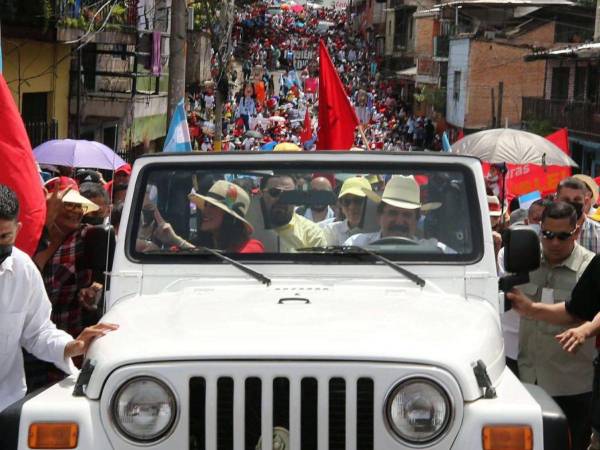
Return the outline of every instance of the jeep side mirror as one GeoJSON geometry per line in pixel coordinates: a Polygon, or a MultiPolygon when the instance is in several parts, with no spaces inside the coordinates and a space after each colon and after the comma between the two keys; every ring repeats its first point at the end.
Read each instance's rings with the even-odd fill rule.
{"type": "MultiPolygon", "coordinates": [[[[507,274],[499,280],[499,289],[505,293],[509,291],[515,286],[529,282],[529,272],[537,269],[540,265],[540,244],[538,236],[532,229],[525,226],[518,226],[514,228],[506,230],[503,235],[504,251],[504,268],[507,274]]],[[[511,303],[505,301],[505,310],[510,309],[511,303]]]]}

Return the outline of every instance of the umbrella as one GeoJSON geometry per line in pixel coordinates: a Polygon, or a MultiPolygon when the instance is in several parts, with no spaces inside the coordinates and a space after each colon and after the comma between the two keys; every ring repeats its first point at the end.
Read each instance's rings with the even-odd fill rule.
{"type": "Polygon", "coordinates": [[[46,141],[33,150],[34,155],[38,163],[43,164],[48,164],[82,168],[93,168],[111,170],[115,170],[126,163],[125,161],[106,145],[93,141],[64,139],[46,141]]]}
{"type": "Polygon", "coordinates": [[[544,138],[535,134],[520,130],[504,128],[481,131],[467,136],[452,144],[451,153],[474,156],[484,161],[491,163],[534,164],[540,165],[577,166],[575,162],[559,148],[551,142],[544,138]]]}
{"type": "Polygon", "coordinates": [[[303,12],[304,8],[302,5],[298,4],[294,5],[292,5],[290,9],[294,12],[297,13],[303,12]]]}
{"type": "Polygon", "coordinates": [[[277,146],[277,142],[275,141],[270,141],[272,142],[265,143],[261,148],[261,150],[266,151],[273,151],[273,149],[277,146]]]}
{"type": "Polygon", "coordinates": [[[276,145],[273,151],[278,152],[299,152],[303,150],[297,145],[293,143],[289,142],[284,142],[276,145]]]}
{"type": "Polygon", "coordinates": [[[286,119],[284,117],[280,116],[272,116],[268,118],[268,119],[273,122],[278,122],[282,123],[286,121],[286,119]]]}
{"type": "Polygon", "coordinates": [[[260,132],[253,130],[249,130],[245,132],[244,136],[247,137],[255,138],[259,139],[263,137],[263,136],[260,132]]]}
{"type": "Polygon", "coordinates": [[[525,131],[505,128],[481,131],[464,137],[452,145],[451,153],[474,156],[483,161],[495,164],[502,164],[501,171],[503,179],[502,205],[501,216],[504,223],[505,217],[504,211],[506,194],[505,190],[507,169],[505,163],[568,166],[578,167],[576,163],[557,146],[543,137],[525,131]]]}

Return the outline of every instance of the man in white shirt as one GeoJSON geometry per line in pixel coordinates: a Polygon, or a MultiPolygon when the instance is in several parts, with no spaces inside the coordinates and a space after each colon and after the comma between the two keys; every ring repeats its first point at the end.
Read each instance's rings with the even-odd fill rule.
{"type": "Polygon", "coordinates": [[[18,201],[14,192],[4,185],[0,185],[0,411],[24,396],[27,390],[24,373],[22,347],[40,359],[54,363],[57,367],[69,374],[76,370],[70,358],[85,353],[93,340],[119,327],[112,324],[100,324],[84,329],[75,340],[67,333],[57,329],[50,319],[51,306],[39,271],[29,256],[13,246],[21,224],[17,220],[19,209],[18,201]]]}
{"type": "Polygon", "coordinates": [[[381,231],[370,233],[362,233],[351,236],[343,245],[366,246],[386,238],[404,238],[424,246],[431,246],[432,251],[441,251],[445,253],[456,253],[451,249],[435,239],[422,239],[418,238],[417,226],[420,218],[420,211],[426,211],[438,208],[442,204],[438,203],[422,204],[420,200],[420,187],[413,176],[394,175],[388,182],[381,197],[371,191],[364,191],[367,196],[378,203],[377,212],[381,231]]]}
{"type": "MultiPolygon", "coordinates": [[[[324,221],[330,222],[335,219],[335,212],[329,205],[326,204],[322,205],[314,205],[306,209],[303,216],[315,223],[320,223],[324,221]]],[[[326,177],[316,177],[311,180],[310,187],[311,191],[327,191],[332,192],[333,190],[331,183],[326,177]]],[[[335,198],[333,194],[331,198],[335,198]]]]}

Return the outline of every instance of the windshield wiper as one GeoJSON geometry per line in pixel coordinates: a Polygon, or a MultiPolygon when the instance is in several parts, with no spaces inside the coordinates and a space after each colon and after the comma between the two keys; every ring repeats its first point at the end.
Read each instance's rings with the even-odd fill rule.
{"type": "Polygon", "coordinates": [[[221,260],[229,263],[233,266],[246,273],[267,286],[271,285],[271,279],[270,279],[259,272],[229,257],[224,255],[220,252],[216,250],[207,247],[197,246],[195,248],[187,249],[182,249],[177,253],[208,253],[215,256],[221,260]]]}
{"type": "Polygon", "coordinates": [[[372,251],[360,246],[323,246],[319,247],[309,247],[297,249],[297,251],[314,252],[323,252],[335,254],[352,254],[351,252],[362,254],[369,255],[389,266],[409,279],[419,286],[424,287],[426,283],[425,280],[416,274],[406,269],[397,263],[387,258],[376,252],[372,251]]]}

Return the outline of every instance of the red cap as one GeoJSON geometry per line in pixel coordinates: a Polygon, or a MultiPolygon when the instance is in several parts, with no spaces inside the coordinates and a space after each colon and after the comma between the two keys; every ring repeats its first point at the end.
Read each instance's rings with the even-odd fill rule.
{"type": "Polygon", "coordinates": [[[76,181],[72,178],[64,176],[55,177],[48,180],[44,185],[48,192],[62,191],[69,187],[73,190],[78,191],[78,186],[76,181]]]}
{"type": "Polygon", "coordinates": [[[116,169],[115,173],[126,173],[127,175],[131,175],[132,169],[131,165],[127,163],[123,165],[116,169]]]}

